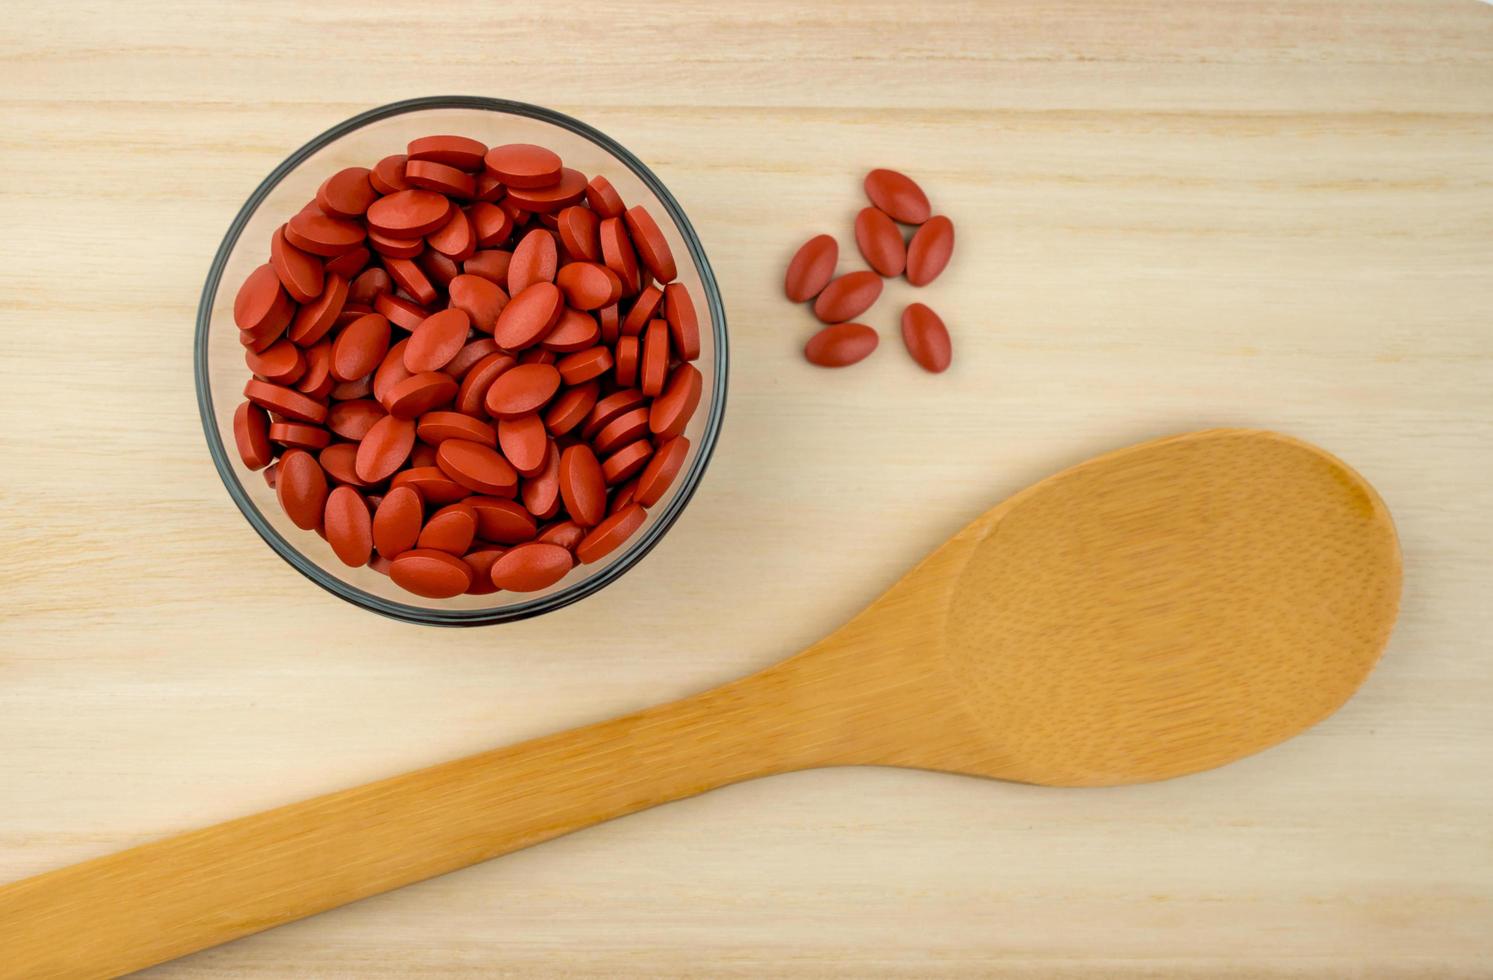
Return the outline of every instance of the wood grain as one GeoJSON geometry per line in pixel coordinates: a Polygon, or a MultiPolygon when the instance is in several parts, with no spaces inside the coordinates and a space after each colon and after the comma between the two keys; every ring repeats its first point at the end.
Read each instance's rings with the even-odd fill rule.
{"type": "Polygon", "coordinates": [[[172,964],[156,976],[663,975],[1480,975],[1492,959],[1493,613],[1485,599],[1493,544],[1493,276],[1493,10],[1477,2],[1403,2],[1040,4],[675,5],[602,3],[529,10],[429,3],[417,29],[408,10],[363,4],[8,4],[0,40],[0,212],[10,238],[0,286],[0,878],[12,880],[193,827],[679,697],[773,662],[845,620],[937,541],[1022,485],[1104,448],[1205,425],[1270,426],[1319,443],[1363,471],[1395,513],[1407,563],[1403,615],[1383,662],[1344,710],[1301,738],[1220,771],[1158,785],[1071,793],[890,770],[817,771],[729,787],[172,964]],[[308,587],[241,523],[204,453],[190,379],[189,324],[211,253],[243,197],[291,148],[361,108],[438,91],[541,101],[600,126],[652,164],[687,208],[724,286],[734,355],[726,431],[702,490],[664,544],[619,584],[559,615],[491,630],[434,631],[380,621],[308,587]],[[803,237],[828,229],[847,247],[862,169],[905,168],[959,224],[959,252],[934,288],[890,288],[870,318],[887,342],[853,372],[816,373],[796,357],[812,323],[778,294],[782,265],[803,237]],[[956,366],[932,379],[899,355],[894,324],[915,292],[952,326],[956,366]],[[615,28],[616,45],[584,27],[591,16],[615,28]]]}

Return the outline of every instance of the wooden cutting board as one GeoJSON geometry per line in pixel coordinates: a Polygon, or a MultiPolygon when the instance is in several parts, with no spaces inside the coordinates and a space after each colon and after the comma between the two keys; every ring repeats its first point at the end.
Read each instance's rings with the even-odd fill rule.
{"type": "Polygon", "coordinates": [[[1383,661],[1353,702],[1306,736],[1222,770],[1159,785],[1068,792],[893,770],[816,771],[747,784],[634,817],[159,968],[156,977],[1095,975],[1476,975],[1493,961],[1493,613],[1486,599],[1493,551],[1493,8],[1478,3],[762,4],[419,7],[309,3],[14,6],[0,44],[0,210],[8,241],[0,286],[0,879],[10,880],[170,833],[679,696],[778,659],[846,619],[938,541],[1011,491],[1094,452],[1165,433],[1216,425],[1270,426],[1319,443],[1365,473],[1394,511],[1406,559],[1403,615],[1383,661]],[[397,98],[451,91],[539,101],[590,121],[641,155],[675,191],[704,239],[726,295],[734,356],[727,428],[701,492],[665,543],[621,582],[580,605],[534,622],[454,633],[391,623],[338,603],[270,554],[236,514],[204,452],[190,378],[190,321],[211,253],[243,197],[292,148],[355,111],[397,98]],[[931,288],[892,287],[868,317],[884,346],[856,369],[823,373],[797,356],[812,320],[780,297],[782,265],[809,233],[837,233],[849,258],[861,174],[872,165],[906,169],[960,229],[955,262],[931,288]],[[940,378],[922,374],[901,351],[896,316],[915,297],[939,310],[954,332],[955,367],[940,378]]]}

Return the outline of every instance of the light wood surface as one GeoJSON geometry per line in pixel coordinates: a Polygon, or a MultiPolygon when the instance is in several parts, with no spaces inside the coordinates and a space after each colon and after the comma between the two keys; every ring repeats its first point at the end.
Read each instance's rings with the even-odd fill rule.
{"type": "Polygon", "coordinates": [[[1217,767],[1292,737],[1332,713],[1358,688],[1381,653],[1397,614],[1402,576],[1393,521],[1373,489],[1340,461],[1307,444],[1263,431],[1213,430],[1157,440],[1097,457],[1013,496],[958,532],[848,623],[806,650],[755,674],[669,704],[306,800],[0,886],[0,978],[107,977],[157,964],[657,806],[758,777],[840,765],[894,766],[1063,787],[1117,786],[1172,778],[1217,767]]]}
{"type": "Polygon", "coordinates": [[[682,696],[776,661],[842,623],[937,542],[1014,490],[1096,451],[1210,424],[1272,427],[1318,443],[1364,473],[1394,512],[1406,561],[1402,616],[1381,664],[1341,712],[1300,738],[1225,768],[1172,782],[1104,790],[1057,790],[890,769],[821,770],[750,782],[625,819],[158,968],[154,977],[585,975],[1487,975],[1493,944],[1493,606],[1486,601],[1493,541],[1493,8],[1468,2],[1122,4],[584,5],[102,4],[9,4],[0,13],[0,214],[8,241],[0,288],[0,880],[20,878],[147,840],[682,696]],[[288,150],[355,111],[400,97],[464,91],[552,104],[611,133],[660,172],[701,232],[727,298],[734,364],[726,430],[702,490],[665,542],[621,582],[580,605],[533,622],[457,633],[389,623],[339,603],[272,556],[237,515],[204,452],[190,378],[190,320],[211,254],[240,201],[288,150]],[[828,375],[797,358],[810,318],[780,299],[781,268],[799,240],[826,229],[848,247],[861,172],[879,164],[913,173],[960,228],[954,263],[928,290],[892,286],[870,317],[885,347],[859,367],[828,375]],[[898,349],[895,317],[914,294],[941,312],[955,336],[954,369],[925,376],[898,349]]]}

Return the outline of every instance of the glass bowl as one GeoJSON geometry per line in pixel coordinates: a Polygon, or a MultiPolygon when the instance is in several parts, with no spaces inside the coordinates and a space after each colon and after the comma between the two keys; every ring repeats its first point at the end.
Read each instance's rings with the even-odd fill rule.
{"type": "Polygon", "coordinates": [[[282,558],[317,585],[357,605],[400,620],[437,625],[476,625],[519,619],[555,610],[595,592],[627,572],[661,540],[685,507],[699,483],[714,449],[724,414],[728,358],[725,315],[718,287],[701,243],[680,206],[657,176],[633,154],[600,131],[561,113],[525,103],[480,97],[449,96],[405,100],[361,113],[319,135],[294,152],[258,185],[231,223],[209,270],[198,309],[194,353],[197,396],[209,451],[229,493],[251,526],[282,558]],[[412,595],[369,567],[347,568],[316,533],[299,529],[285,516],[261,472],[244,467],[233,440],[232,418],[249,375],[231,310],[238,287],[250,271],[267,260],[271,233],[312,198],[324,178],[346,166],[370,166],[386,155],[403,152],[410,139],[433,134],[463,134],[492,145],[524,141],[550,147],[572,168],[608,177],[628,206],[643,204],[654,216],[674,252],[681,282],[689,288],[701,319],[701,357],[695,362],[704,377],[701,401],[686,430],[692,452],[670,489],[649,511],[645,524],[619,549],[596,563],[578,566],[552,587],[536,593],[500,592],[435,600],[412,595]]]}

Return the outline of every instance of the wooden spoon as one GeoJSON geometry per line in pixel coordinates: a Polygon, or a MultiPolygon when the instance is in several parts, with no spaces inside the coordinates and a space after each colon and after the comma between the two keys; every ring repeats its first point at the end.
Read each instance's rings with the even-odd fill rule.
{"type": "Polygon", "coordinates": [[[1395,619],[1401,578],[1397,539],[1383,502],[1360,476],[1320,449],[1271,433],[1220,429],[1160,440],[1096,458],[1015,495],[958,533],[846,626],[800,654],[759,673],[675,703],[294,804],[0,887],[0,976],[104,976],[130,971],[531,845],[621,815],[751,777],[827,765],[894,765],[1061,786],[1096,786],[1162,779],[1214,767],[1275,744],[1329,715],[1358,687],[1378,657],[1395,619]]]}

